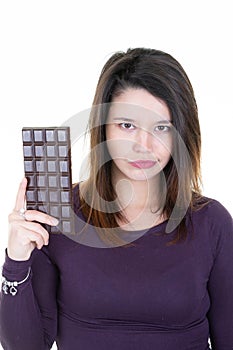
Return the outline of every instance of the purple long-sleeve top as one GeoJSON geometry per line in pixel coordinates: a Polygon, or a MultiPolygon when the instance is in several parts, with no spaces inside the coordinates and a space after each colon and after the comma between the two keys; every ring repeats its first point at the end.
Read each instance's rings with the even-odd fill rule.
{"type": "MultiPolygon", "coordinates": [[[[133,242],[134,246],[124,247],[100,248],[80,243],[63,234],[51,234],[49,245],[39,250],[35,249],[28,261],[15,261],[6,256],[2,274],[10,281],[21,281],[26,275],[30,266],[32,271],[27,281],[18,286],[18,293],[14,296],[1,292],[0,327],[1,344],[5,350],[39,350],[50,349],[55,341],[59,350],[209,350],[208,339],[210,338],[213,350],[233,350],[233,231],[231,214],[217,201],[212,199],[209,204],[192,214],[192,224],[187,220],[188,236],[185,242],[169,246],[165,244],[175,237],[176,232],[164,235],[157,234],[165,228],[166,222],[151,228],[144,234],[133,242]]],[[[78,186],[73,190],[78,192],[78,186]]]]}

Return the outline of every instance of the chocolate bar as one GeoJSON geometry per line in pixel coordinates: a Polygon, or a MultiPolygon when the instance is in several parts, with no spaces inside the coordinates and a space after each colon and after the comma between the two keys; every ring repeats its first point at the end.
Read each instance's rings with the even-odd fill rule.
{"type": "Polygon", "coordinates": [[[72,186],[71,157],[70,132],[70,128],[66,126],[61,127],[22,127],[24,166],[25,175],[28,181],[26,192],[27,209],[38,210],[57,218],[60,223],[56,226],[42,225],[51,233],[60,233],[69,234],[73,232],[72,186]]]}

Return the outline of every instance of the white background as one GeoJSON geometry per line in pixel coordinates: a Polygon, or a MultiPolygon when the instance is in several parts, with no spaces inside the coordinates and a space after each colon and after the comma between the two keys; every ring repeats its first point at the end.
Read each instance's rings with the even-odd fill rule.
{"type": "MultiPolygon", "coordinates": [[[[0,258],[2,263],[7,239],[7,217],[13,206],[18,185],[23,176],[23,164],[21,140],[21,127],[26,126],[50,126],[59,125],[80,111],[90,108],[100,70],[105,62],[113,52],[139,46],[160,49],[172,54],[184,67],[193,85],[198,105],[203,142],[202,159],[204,194],[217,199],[233,214],[232,186],[232,159],[233,117],[232,91],[233,72],[232,33],[233,33],[231,1],[172,1],[108,1],[74,1],[46,0],[34,1],[0,1],[0,72],[1,160],[0,217],[1,221],[0,258]]],[[[78,168],[82,160],[82,152],[78,151],[73,159],[73,180],[78,182],[79,176],[78,168]]]]}

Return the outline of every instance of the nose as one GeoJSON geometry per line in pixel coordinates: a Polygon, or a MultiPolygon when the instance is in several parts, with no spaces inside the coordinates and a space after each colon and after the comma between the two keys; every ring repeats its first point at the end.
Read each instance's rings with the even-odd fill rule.
{"type": "Polygon", "coordinates": [[[135,141],[133,145],[133,149],[135,152],[142,153],[149,153],[152,151],[153,137],[148,131],[141,129],[138,128],[137,133],[135,137],[135,141]]]}

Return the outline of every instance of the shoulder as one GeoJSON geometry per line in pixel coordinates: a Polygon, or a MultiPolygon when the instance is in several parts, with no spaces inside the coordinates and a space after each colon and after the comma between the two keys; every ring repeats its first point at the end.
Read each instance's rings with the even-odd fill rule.
{"type": "Polygon", "coordinates": [[[232,226],[232,217],[229,211],[228,210],[222,203],[215,199],[207,197],[203,197],[202,201],[204,204],[197,210],[197,214],[207,220],[211,226],[223,226],[228,225],[232,226]]]}
{"type": "Polygon", "coordinates": [[[203,197],[203,204],[200,209],[193,211],[191,215],[195,230],[199,232],[206,237],[208,237],[209,244],[211,245],[214,256],[216,256],[223,245],[228,245],[233,247],[233,221],[232,217],[230,213],[222,203],[215,199],[206,197],[203,197]]]}
{"type": "Polygon", "coordinates": [[[195,219],[195,218],[200,219],[206,219],[210,221],[208,222],[225,222],[225,220],[232,222],[232,217],[229,211],[221,202],[216,199],[201,195],[193,199],[192,206],[191,205],[187,213],[191,214],[192,218],[195,219]]]}
{"type": "Polygon", "coordinates": [[[72,191],[74,204],[79,204],[80,199],[80,195],[84,193],[85,192],[88,185],[87,181],[83,181],[75,183],[72,186],[72,191]]]}

